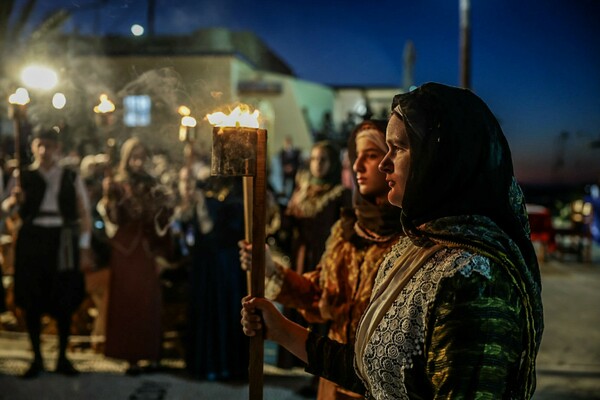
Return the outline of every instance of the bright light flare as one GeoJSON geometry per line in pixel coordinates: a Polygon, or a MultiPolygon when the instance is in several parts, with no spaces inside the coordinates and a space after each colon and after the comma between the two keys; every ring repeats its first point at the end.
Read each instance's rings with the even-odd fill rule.
{"type": "Polygon", "coordinates": [[[197,123],[196,119],[190,116],[183,116],[181,120],[181,125],[185,127],[194,127],[198,124],[197,123]]]}
{"type": "Polygon", "coordinates": [[[259,128],[259,116],[260,114],[258,110],[254,110],[254,112],[250,113],[250,107],[246,105],[239,105],[229,115],[222,112],[217,112],[206,115],[206,119],[214,126],[221,127],[236,127],[259,128]]]}
{"type": "Polygon", "coordinates": [[[24,68],[21,74],[21,78],[24,84],[29,87],[36,89],[49,90],[53,88],[57,85],[58,81],[58,76],[56,72],[50,68],[43,66],[35,65],[24,68]]]}
{"type": "Polygon", "coordinates": [[[115,111],[115,105],[109,100],[107,95],[105,94],[101,94],[99,98],[100,99],[100,103],[94,107],[94,112],[97,113],[109,113],[115,111]]]}
{"type": "Polygon", "coordinates": [[[53,95],[52,102],[53,107],[60,110],[64,108],[66,104],[66,98],[64,94],[59,92],[58,92],[53,95]]]}
{"type": "Polygon", "coordinates": [[[191,113],[191,109],[184,105],[181,105],[178,109],[178,113],[183,116],[189,116],[191,113]]]}
{"type": "Polygon", "coordinates": [[[21,105],[25,105],[29,103],[30,99],[28,91],[24,88],[18,88],[15,92],[9,96],[9,103],[12,104],[21,105]]]}

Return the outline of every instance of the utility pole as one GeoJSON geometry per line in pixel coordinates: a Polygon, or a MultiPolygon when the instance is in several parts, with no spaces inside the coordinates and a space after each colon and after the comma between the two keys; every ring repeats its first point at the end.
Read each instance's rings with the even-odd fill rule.
{"type": "Polygon", "coordinates": [[[414,66],[416,59],[416,53],[414,43],[410,40],[408,40],[405,45],[404,49],[403,58],[404,63],[403,74],[403,90],[406,92],[410,91],[410,87],[414,85],[414,66]]]}
{"type": "Polygon", "coordinates": [[[148,5],[147,12],[147,20],[148,36],[153,37],[155,33],[155,7],[156,1],[154,0],[148,0],[147,7],[148,5]]]}
{"type": "Polygon", "coordinates": [[[471,84],[470,57],[471,46],[470,41],[470,0],[459,0],[460,28],[460,86],[466,88],[470,88],[471,84]]]}

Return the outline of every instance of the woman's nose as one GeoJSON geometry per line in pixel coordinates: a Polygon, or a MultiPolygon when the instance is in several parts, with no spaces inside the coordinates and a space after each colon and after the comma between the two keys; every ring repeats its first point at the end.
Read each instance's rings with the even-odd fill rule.
{"type": "Polygon", "coordinates": [[[378,167],[379,171],[386,173],[391,171],[390,168],[391,163],[389,158],[387,153],[381,161],[378,167]]]}

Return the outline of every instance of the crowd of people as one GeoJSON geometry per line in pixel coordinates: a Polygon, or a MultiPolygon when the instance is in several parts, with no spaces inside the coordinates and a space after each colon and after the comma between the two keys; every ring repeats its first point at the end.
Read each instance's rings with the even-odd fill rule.
{"type": "MultiPolygon", "coordinates": [[[[211,176],[207,158],[195,153],[185,154],[184,162],[174,164],[138,137],[130,137],[112,151],[82,156],[64,153],[60,127],[39,125],[33,129],[19,168],[13,167],[2,180],[2,218],[15,221],[13,246],[5,246],[7,269],[13,278],[6,294],[3,286],[1,312],[9,308],[16,314],[19,328],[27,331],[33,354],[32,362],[24,374],[24,378],[34,378],[47,369],[72,376],[78,372],[67,357],[70,334],[89,334],[91,347],[106,356],[128,362],[127,374],[136,375],[160,368],[164,347],[164,331],[169,322],[169,302],[175,290],[178,304],[184,303],[182,321],[168,328],[177,330],[187,370],[194,379],[237,380],[247,377],[248,341],[239,328],[239,301],[247,292],[247,275],[240,267],[238,243],[244,236],[244,210],[241,180],[233,177],[211,176]],[[45,314],[54,322],[60,339],[59,358],[56,363],[43,359],[39,336],[49,328],[45,314]]],[[[273,159],[282,163],[285,192],[269,191],[269,209],[267,233],[275,240],[278,254],[286,254],[300,274],[314,269],[324,248],[329,229],[339,217],[341,208],[350,204],[350,189],[341,184],[341,162],[337,146],[327,141],[317,142],[307,158],[290,143],[282,151],[291,156],[273,159]]],[[[288,368],[298,364],[282,348],[278,365],[288,368]]]]}
{"type": "Polygon", "coordinates": [[[121,143],[119,156],[89,155],[75,163],[60,157],[60,129],[40,126],[33,131],[31,143],[32,160],[8,178],[2,199],[2,214],[19,216],[14,249],[14,303],[22,311],[34,358],[23,377],[34,378],[48,367],[40,350],[41,316],[47,314],[56,320],[60,351],[53,370],[69,376],[79,373],[67,357],[73,317],[87,295],[98,312],[90,333],[98,352],[128,362],[127,374],[135,375],[161,368],[165,310],[165,275],[180,276],[187,308],[181,334],[187,371],[194,379],[226,381],[247,378],[249,337],[266,328],[266,338],[279,344],[277,365],[282,368],[301,367],[321,378],[314,384],[318,399],[482,397],[497,398],[530,398],[535,388],[535,360],[543,329],[539,268],[531,242],[523,196],[514,177],[510,149],[498,123],[486,104],[469,90],[430,83],[393,99],[388,120],[369,119],[357,124],[349,136],[344,165],[341,149],[331,141],[315,141],[305,161],[289,139],[278,157],[283,171],[281,194],[270,191],[265,270],[265,299],[247,297],[246,271],[251,269],[252,245],[244,240],[244,205],[241,179],[209,175],[207,161],[192,153],[183,165],[151,166],[153,149],[136,136],[121,143]],[[240,299],[242,303],[242,329],[240,325],[240,299]]]}

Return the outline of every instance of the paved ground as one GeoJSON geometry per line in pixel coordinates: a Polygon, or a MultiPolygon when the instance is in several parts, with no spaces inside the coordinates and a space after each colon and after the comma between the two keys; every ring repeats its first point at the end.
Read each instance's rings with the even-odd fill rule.
{"type": "MultiPolygon", "coordinates": [[[[600,399],[600,313],[597,308],[600,303],[600,264],[581,264],[553,261],[543,265],[542,269],[544,290],[545,322],[546,327],[538,360],[538,388],[534,400],[579,400],[600,399]]],[[[164,361],[164,371],[132,377],[123,374],[125,367],[123,363],[105,358],[88,350],[80,350],[69,355],[82,374],[74,378],[68,378],[48,371],[35,380],[26,381],[18,377],[27,367],[31,356],[25,335],[20,333],[0,331],[0,400],[43,399],[53,400],[72,399],[100,400],[111,399],[225,400],[248,399],[248,386],[246,382],[228,383],[201,382],[188,379],[184,374],[182,360],[170,359],[164,361]]],[[[299,400],[304,399],[296,391],[310,381],[310,377],[300,370],[284,371],[267,364],[265,370],[264,399],[285,400],[299,400]]],[[[44,336],[44,351],[48,368],[52,369],[56,351],[56,340],[53,335],[44,336]]]]}

